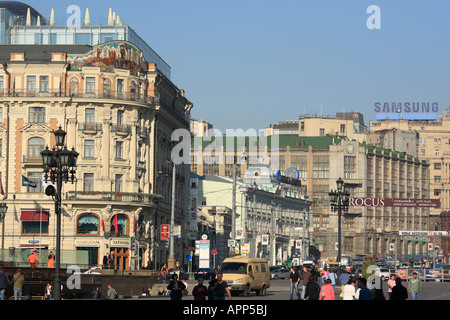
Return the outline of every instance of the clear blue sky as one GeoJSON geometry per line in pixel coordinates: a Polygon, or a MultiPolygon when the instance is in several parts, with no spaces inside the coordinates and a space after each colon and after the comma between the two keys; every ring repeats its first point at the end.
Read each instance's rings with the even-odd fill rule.
{"type": "Polygon", "coordinates": [[[67,6],[74,4],[80,6],[83,14],[87,6],[91,17],[107,17],[110,6],[172,67],[172,80],[178,87],[186,90],[186,95],[194,103],[193,118],[206,120],[224,132],[228,129],[263,129],[272,123],[284,120],[294,120],[307,109],[311,113],[333,115],[337,112],[355,110],[364,114],[366,124],[375,119],[374,102],[439,102],[440,114],[449,106],[450,72],[449,54],[450,0],[420,0],[341,0],[225,0],[73,1],[25,1],[49,18],[52,6],[56,17],[68,17],[67,6]],[[381,8],[381,30],[369,30],[365,24],[370,15],[365,11],[373,3],[381,8]]]}

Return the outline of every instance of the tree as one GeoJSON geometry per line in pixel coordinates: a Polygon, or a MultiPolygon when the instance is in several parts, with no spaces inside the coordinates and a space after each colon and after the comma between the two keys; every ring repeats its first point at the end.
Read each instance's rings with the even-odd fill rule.
{"type": "Polygon", "coordinates": [[[367,270],[370,266],[375,265],[375,261],[373,257],[369,256],[366,256],[362,266],[362,276],[366,279],[368,279],[373,273],[373,271],[369,272],[367,270]]]}

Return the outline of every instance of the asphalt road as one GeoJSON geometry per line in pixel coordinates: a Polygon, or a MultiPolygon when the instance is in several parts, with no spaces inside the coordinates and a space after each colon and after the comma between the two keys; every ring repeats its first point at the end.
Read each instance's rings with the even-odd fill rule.
{"type": "MultiPolygon", "coordinates": [[[[271,286],[268,288],[265,296],[258,296],[253,292],[247,297],[241,296],[233,296],[231,300],[257,300],[261,301],[280,300],[289,300],[290,298],[289,279],[280,279],[278,280],[271,280],[271,286]]],[[[450,282],[439,282],[430,281],[426,282],[423,282],[423,291],[419,296],[419,300],[450,300],[450,282]]],[[[197,283],[197,281],[190,280],[188,281],[189,287],[188,292],[191,293],[193,288],[197,283]]],[[[336,300],[343,300],[339,296],[341,291],[340,287],[335,288],[336,300]]],[[[383,281],[383,289],[386,299],[388,299],[387,286],[387,282],[383,281]]],[[[193,300],[193,296],[191,294],[183,296],[183,300],[193,300]]],[[[169,297],[155,297],[155,299],[169,299],[169,297]]],[[[403,280],[402,284],[406,287],[407,283],[403,280]]],[[[293,298],[296,300],[295,293],[293,298]]]]}

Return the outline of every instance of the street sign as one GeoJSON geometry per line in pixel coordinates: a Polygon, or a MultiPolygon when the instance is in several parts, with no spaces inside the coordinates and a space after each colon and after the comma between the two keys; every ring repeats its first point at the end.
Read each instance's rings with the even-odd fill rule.
{"type": "Polygon", "coordinates": [[[231,239],[228,239],[228,247],[235,247],[236,245],[236,241],[231,239]]]}
{"type": "Polygon", "coordinates": [[[186,259],[187,261],[191,261],[192,260],[192,256],[190,255],[186,255],[186,259]]]}

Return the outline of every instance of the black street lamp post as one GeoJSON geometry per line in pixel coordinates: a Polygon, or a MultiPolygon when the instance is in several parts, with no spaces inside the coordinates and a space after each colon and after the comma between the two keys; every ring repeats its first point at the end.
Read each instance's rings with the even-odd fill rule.
{"type": "Polygon", "coordinates": [[[43,158],[44,176],[45,181],[49,180],[56,183],[56,190],[54,186],[50,185],[46,188],[45,193],[48,196],[52,196],[55,203],[55,212],[57,220],[56,231],[56,246],[55,263],[54,286],[54,300],[61,300],[61,275],[60,271],[61,253],[61,221],[62,183],[70,181],[72,184],[75,179],[76,165],[76,161],[79,154],[73,148],[69,151],[65,145],[65,139],[66,133],[60,126],[59,129],[54,132],[56,143],[56,148],[49,150],[48,146],[41,152],[42,160],[43,158]]]}
{"type": "MultiPolygon", "coordinates": [[[[344,182],[340,177],[336,182],[337,186],[337,190],[329,192],[331,212],[338,212],[338,246],[337,261],[340,265],[341,259],[341,216],[344,211],[344,213],[348,212],[349,205],[349,201],[350,193],[344,189],[344,182]]],[[[340,273],[340,267],[339,269],[339,275],[340,273]]]]}

